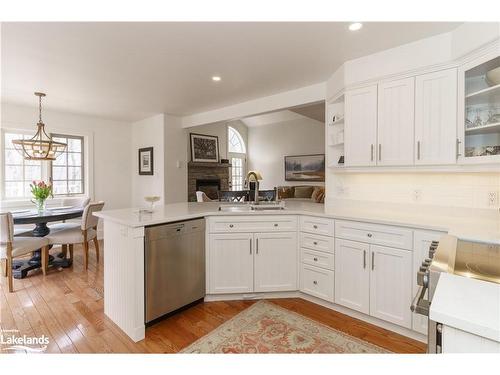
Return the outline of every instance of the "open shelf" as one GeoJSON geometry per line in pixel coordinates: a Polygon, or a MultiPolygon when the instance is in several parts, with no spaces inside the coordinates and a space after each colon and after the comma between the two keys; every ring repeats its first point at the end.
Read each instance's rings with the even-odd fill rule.
{"type": "Polygon", "coordinates": [[[339,142],[337,143],[331,143],[327,146],[334,147],[343,146],[344,144],[344,142],[339,142]]]}
{"type": "Polygon", "coordinates": [[[499,84],[477,91],[471,93],[465,96],[467,105],[485,104],[487,103],[498,102],[500,99],[500,84],[499,84]]]}
{"type": "Polygon", "coordinates": [[[496,122],[498,123],[487,124],[479,126],[474,128],[466,129],[465,131],[466,135],[485,134],[496,133],[500,133],[500,122],[496,122]]]}
{"type": "Polygon", "coordinates": [[[343,124],[344,120],[343,116],[342,118],[338,119],[337,120],[333,122],[329,122],[329,126],[334,126],[339,124],[343,124]]]}

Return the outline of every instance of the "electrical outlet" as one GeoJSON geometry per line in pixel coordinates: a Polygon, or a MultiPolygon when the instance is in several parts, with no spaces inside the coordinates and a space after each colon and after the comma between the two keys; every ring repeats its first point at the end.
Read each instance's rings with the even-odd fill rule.
{"type": "Polygon", "coordinates": [[[488,193],[488,206],[496,206],[498,203],[498,192],[496,191],[491,191],[489,192],[488,193]]]}
{"type": "Polygon", "coordinates": [[[413,190],[413,192],[412,197],[413,195],[413,201],[418,202],[421,200],[422,191],[420,189],[417,189],[413,190]]]}

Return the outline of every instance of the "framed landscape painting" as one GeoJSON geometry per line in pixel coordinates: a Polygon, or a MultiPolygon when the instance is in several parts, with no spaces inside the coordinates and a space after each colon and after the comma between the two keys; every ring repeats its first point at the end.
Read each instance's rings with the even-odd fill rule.
{"type": "Polygon", "coordinates": [[[285,156],[284,160],[285,168],[285,181],[314,181],[321,182],[325,181],[325,154],[314,154],[312,155],[307,155],[285,156]]]}
{"type": "Polygon", "coordinates": [[[219,150],[218,137],[216,136],[207,135],[192,133],[190,133],[191,155],[191,160],[194,162],[208,162],[219,163],[219,150]]]}

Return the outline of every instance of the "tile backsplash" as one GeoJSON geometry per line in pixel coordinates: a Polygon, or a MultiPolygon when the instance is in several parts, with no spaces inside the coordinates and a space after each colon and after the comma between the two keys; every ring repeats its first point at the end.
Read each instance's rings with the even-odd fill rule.
{"type": "Polygon", "coordinates": [[[366,201],[454,207],[479,208],[496,209],[500,208],[500,172],[498,173],[378,173],[353,173],[337,174],[332,178],[328,194],[330,199],[344,199],[366,201]]]}

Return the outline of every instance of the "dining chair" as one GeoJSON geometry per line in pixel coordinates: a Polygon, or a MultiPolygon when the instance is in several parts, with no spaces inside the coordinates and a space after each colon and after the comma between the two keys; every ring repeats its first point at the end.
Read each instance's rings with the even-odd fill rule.
{"type": "Polygon", "coordinates": [[[12,272],[13,258],[28,255],[41,248],[42,250],[42,271],[45,276],[48,266],[48,258],[49,242],[47,238],[43,237],[14,237],[14,223],[12,214],[8,212],[0,214],[0,260],[2,271],[2,275],[8,277],[8,286],[9,292],[13,292],[13,276],[12,272]]]}
{"type": "Polygon", "coordinates": [[[197,202],[209,202],[214,201],[208,197],[203,191],[196,191],[196,194],[197,202]]]}
{"type": "Polygon", "coordinates": [[[89,242],[93,241],[96,251],[96,258],[99,263],[100,252],[97,237],[97,232],[98,218],[92,214],[95,212],[101,211],[105,203],[102,201],[99,202],[89,203],[85,208],[82,216],[81,223],[62,223],[49,226],[50,232],[46,237],[51,245],[62,245],[63,254],[67,252],[67,248],[69,248],[70,259],[73,260],[73,248],[74,244],[82,244],[84,252],[84,268],[88,269],[89,242]]]}
{"type": "Polygon", "coordinates": [[[219,201],[228,202],[241,202],[248,201],[249,197],[249,191],[247,190],[235,191],[223,191],[219,190],[218,193],[218,199],[219,201]]]}
{"type": "Polygon", "coordinates": [[[82,197],[80,198],[64,198],[61,203],[62,206],[70,206],[74,207],[83,208],[89,204],[90,200],[90,198],[86,197],[82,197]]]}

